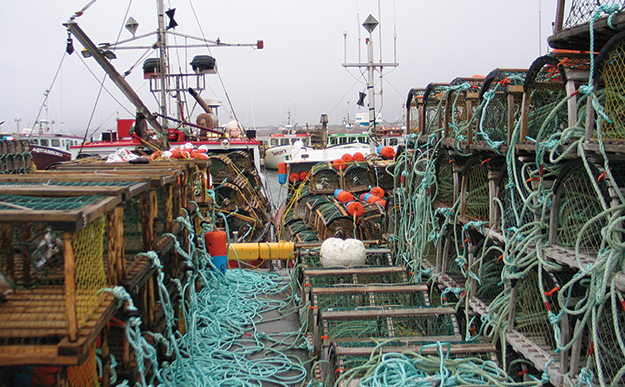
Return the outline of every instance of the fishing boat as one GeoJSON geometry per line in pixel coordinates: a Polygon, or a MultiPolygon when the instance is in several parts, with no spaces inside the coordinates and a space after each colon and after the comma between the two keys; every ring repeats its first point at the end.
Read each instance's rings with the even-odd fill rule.
{"type": "Polygon", "coordinates": [[[297,129],[297,123],[292,122],[290,108],[287,113],[287,119],[285,124],[280,126],[277,133],[273,133],[268,136],[267,145],[264,155],[264,165],[266,169],[278,170],[278,164],[288,158],[292,146],[311,146],[311,134],[305,129],[297,129]]]}
{"type": "Polygon", "coordinates": [[[32,155],[32,161],[36,168],[40,169],[44,169],[57,162],[68,161],[72,158],[70,147],[78,144],[82,141],[81,137],[67,133],[60,133],[51,128],[49,120],[40,120],[38,130],[26,128],[19,133],[13,135],[10,137],[28,141],[30,145],[30,151],[32,155]]]}

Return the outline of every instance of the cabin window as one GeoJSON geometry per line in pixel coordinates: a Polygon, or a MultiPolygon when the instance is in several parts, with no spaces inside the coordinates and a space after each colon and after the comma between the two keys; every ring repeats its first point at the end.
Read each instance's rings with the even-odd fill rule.
{"type": "Polygon", "coordinates": [[[59,147],[60,147],[60,141],[57,139],[53,139],[51,140],[52,146],[59,147]]]}
{"type": "Polygon", "coordinates": [[[363,137],[359,139],[359,142],[364,144],[368,143],[368,139],[364,137],[363,137]]]}
{"type": "Polygon", "coordinates": [[[346,144],[347,143],[347,139],[346,137],[342,137],[340,140],[341,145],[342,144],[346,144]]]}
{"type": "Polygon", "coordinates": [[[30,139],[30,143],[34,145],[38,145],[38,139],[30,139]]]}
{"type": "Polygon", "coordinates": [[[270,141],[270,145],[273,146],[277,146],[279,143],[277,139],[271,139],[270,141]]]}
{"type": "Polygon", "coordinates": [[[47,139],[41,139],[40,141],[40,145],[43,146],[48,146],[49,144],[47,139]]]}
{"type": "Polygon", "coordinates": [[[394,138],[389,140],[389,146],[397,146],[398,144],[398,140],[394,138]]]}
{"type": "Polygon", "coordinates": [[[280,145],[289,145],[289,139],[281,139],[280,141],[280,145]]]}

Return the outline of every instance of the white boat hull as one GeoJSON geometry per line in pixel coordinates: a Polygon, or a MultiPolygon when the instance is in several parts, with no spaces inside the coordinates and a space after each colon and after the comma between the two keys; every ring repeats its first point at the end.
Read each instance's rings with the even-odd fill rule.
{"type": "Polygon", "coordinates": [[[265,150],[264,164],[266,169],[277,170],[280,162],[286,161],[289,157],[290,153],[291,145],[282,145],[280,146],[270,147],[265,150]]]}

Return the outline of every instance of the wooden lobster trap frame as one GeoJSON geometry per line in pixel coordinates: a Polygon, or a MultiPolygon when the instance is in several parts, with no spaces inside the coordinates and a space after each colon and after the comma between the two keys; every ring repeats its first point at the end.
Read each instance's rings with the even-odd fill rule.
{"type": "Polygon", "coordinates": [[[423,111],[424,109],[424,100],[425,88],[414,88],[409,91],[406,104],[406,114],[407,130],[406,132],[408,135],[413,134],[419,135],[424,132],[424,122],[425,116],[423,111]]]}
{"type": "Polygon", "coordinates": [[[0,141],[0,174],[10,174],[27,173],[31,171],[32,167],[32,156],[30,152],[30,146],[28,141],[0,141]]]}
{"type": "Polygon", "coordinates": [[[479,101],[479,90],[485,78],[475,77],[466,78],[458,77],[451,81],[447,90],[443,124],[444,130],[443,138],[452,141],[456,139],[457,133],[467,137],[468,142],[471,143],[471,135],[476,125],[476,120],[474,117],[479,101]]]}
{"type": "Polygon", "coordinates": [[[344,238],[342,239],[353,237],[354,226],[354,222],[345,209],[343,205],[334,200],[333,200],[328,203],[322,204],[315,209],[316,216],[315,220],[314,227],[320,240],[324,240],[331,237],[344,238]]]}
{"type": "MultiPolygon", "coordinates": [[[[485,146],[486,141],[486,136],[493,142],[503,142],[510,145],[511,136],[516,123],[521,118],[521,113],[523,90],[523,84],[526,78],[528,71],[527,69],[500,69],[498,68],[490,72],[485,79],[479,94],[480,103],[484,104],[480,114],[477,130],[474,136],[470,136],[471,140],[477,145],[485,146]]],[[[490,143],[486,145],[490,150],[490,143]]]]}
{"type": "MultiPolygon", "coordinates": [[[[422,113],[423,115],[423,129],[419,134],[421,137],[420,142],[427,142],[429,136],[444,127],[444,114],[446,107],[446,94],[449,84],[447,83],[430,83],[426,88],[423,97],[424,104],[422,113]]],[[[442,134],[438,133],[436,138],[441,138],[442,134]]]]}
{"type": "MultiPolygon", "coordinates": [[[[82,196],[75,191],[64,194],[49,191],[46,197],[2,194],[0,208],[2,252],[5,258],[4,270],[11,270],[14,279],[18,269],[22,272],[22,277],[28,272],[56,265],[62,273],[59,284],[47,286],[42,281],[37,287],[27,290],[17,288],[7,295],[7,300],[0,309],[0,316],[10,314],[10,318],[0,318],[0,334],[5,345],[0,346],[0,362],[4,365],[77,365],[82,363],[91,345],[112,315],[117,305],[112,294],[98,292],[101,288],[110,286],[110,279],[116,278],[116,273],[106,276],[103,256],[105,232],[112,238],[119,234],[120,223],[114,222],[107,227],[105,219],[121,202],[121,197],[100,195],[82,196]],[[44,233],[32,233],[40,228],[44,233]]],[[[109,243],[107,256],[115,256],[114,245],[109,243]]]]}
{"type": "MultiPolygon", "coordinates": [[[[349,370],[362,366],[370,359],[377,344],[373,342],[357,342],[336,340],[331,343],[328,352],[328,362],[320,379],[330,381],[331,385],[335,385],[336,381],[349,370]]],[[[475,343],[448,343],[443,346],[443,354],[451,359],[460,358],[480,358],[498,364],[496,345],[489,343],[473,342],[475,343]]],[[[379,354],[398,353],[417,353],[424,356],[439,356],[436,347],[418,341],[406,341],[392,342],[377,348],[379,354]]],[[[349,384],[345,381],[339,384],[340,387],[357,386],[366,371],[364,370],[360,373],[356,374],[349,384]]]]}

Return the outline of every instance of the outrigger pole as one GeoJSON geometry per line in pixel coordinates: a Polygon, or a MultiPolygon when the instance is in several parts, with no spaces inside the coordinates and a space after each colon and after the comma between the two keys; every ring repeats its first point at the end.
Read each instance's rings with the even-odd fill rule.
{"type": "Polygon", "coordinates": [[[134,104],[137,110],[137,119],[135,125],[135,131],[140,130],[140,123],[141,119],[145,119],[161,136],[161,142],[164,149],[169,149],[168,133],[166,129],[159,123],[155,114],[152,114],[140,98],[132,88],[118,72],[101,51],[96,46],[72,18],[67,22],[63,24],[73,36],[75,36],[89,53],[104,70],[111,79],[128,99],[132,103],[134,104]]]}

